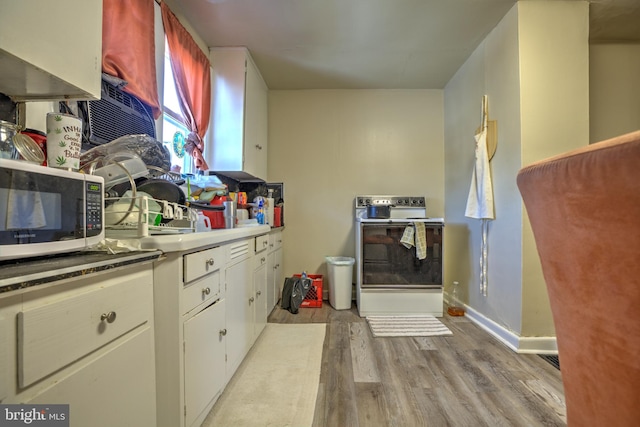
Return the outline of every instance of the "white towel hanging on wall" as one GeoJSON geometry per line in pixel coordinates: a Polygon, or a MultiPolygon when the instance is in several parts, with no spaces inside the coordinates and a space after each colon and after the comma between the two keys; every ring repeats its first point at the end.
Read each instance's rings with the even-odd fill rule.
{"type": "Polygon", "coordinates": [[[465,216],[476,219],[482,219],[482,235],[480,265],[480,289],[483,295],[487,296],[487,284],[488,232],[488,220],[493,220],[495,217],[491,172],[489,163],[490,157],[487,145],[488,121],[488,103],[487,94],[482,97],[482,124],[480,131],[475,134],[476,145],[475,150],[475,161],[465,213],[465,216]]]}

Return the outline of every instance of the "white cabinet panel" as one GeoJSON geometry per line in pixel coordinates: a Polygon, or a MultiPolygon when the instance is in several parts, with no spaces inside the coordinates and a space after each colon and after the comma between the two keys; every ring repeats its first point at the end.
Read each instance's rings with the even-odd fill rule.
{"type": "Polygon", "coordinates": [[[134,265],[101,273],[89,273],[81,278],[61,280],[42,287],[35,286],[15,295],[4,294],[0,299],[0,397],[2,403],[70,404],[70,423],[72,427],[130,425],[149,427],[156,427],[156,403],[152,273],[151,264],[134,265]],[[111,322],[99,318],[112,311],[116,313],[111,322]]]}
{"type": "Polygon", "coordinates": [[[225,384],[225,371],[222,367],[225,363],[225,300],[219,300],[184,322],[184,331],[185,353],[184,357],[185,369],[185,400],[186,412],[185,426],[191,426],[199,415],[207,416],[203,412],[214,397],[221,391],[225,384]]]}
{"type": "Polygon", "coordinates": [[[266,235],[257,236],[255,239],[255,253],[259,253],[268,249],[269,245],[269,235],[265,234],[266,235]]]}
{"type": "Polygon", "coordinates": [[[7,368],[9,364],[9,334],[8,329],[10,322],[4,318],[4,317],[0,311],[0,401],[2,401],[8,394],[9,385],[7,368]]]}
{"type": "Polygon", "coordinates": [[[17,100],[74,98],[83,99],[100,99],[100,93],[102,62],[102,0],[60,0],[52,1],[30,0],[11,1],[3,0],[0,9],[0,77],[0,92],[13,97],[17,100]]]}
{"type": "Polygon", "coordinates": [[[268,90],[247,49],[239,47],[225,47],[223,48],[211,48],[210,56],[213,69],[212,110],[211,120],[212,124],[211,140],[209,146],[213,148],[204,152],[205,158],[212,171],[244,171],[263,179],[267,179],[267,141],[268,137],[267,120],[267,102],[268,90]]]}
{"type": "Polygon", "coordinates": [[[184,282],[188,283],[205,275],[220,269],[224,263],[224,253],[221,247],[217,247],[189,254],[184,256],[184,282]]]}
{"type": "Polygon", "coordinates": [[[207,276],[185,286],[182,301],[182,313],[186,313],[195,308],[202,303],[209,301],[212,301],[220,295],[220,271],[216,269],[216,271],[207,276]]]}
{"type": "Polygon", "coordinates": [[[252,298],[254,301],[252,275],[253,271],[250,259],[246,259],[226,269],[226,289],[227,311],[226,321],[227,337],[227,379],[231,378],[249,349],[253,341],[254,333],[252,298]]]}
{"type": "Polygon", "coordinates": [[[61,368],[106,344],[138,326],[150,321],[152,316],[152,281],[150,272],[145,274],[134,274],[124,277],[105,279],[101,287],[57,302],[31,308],[18,313],[18,322],[19,386],[24,387],[61,368]]]}
{"type": "Polygon", "coordinates": [[[153,333],[151,328],[145,327],[138,333],[131,334],[92,363],[56,382],[49,388],[26,402],[34,404],[70,404],[70,427],[90,426],[95,427],[127,426],[156,427],[155,410],[155,393],[153,389],[155,374],[155,366],[153,362],[153,333]]]}
{"type": "Polygon", "coordinates": [[[267,302],[268,297],[267,286],[267,252],[256,253],[254,264],[255,268],[254,273],[254,281],[253,286],[255,298],[252,303],[254,312],[254,342],[266,326],[268,313],[267,302]]]}
{"type": "Polygon", "coordinates": [[[269,234],[269,251],[267,261],[267,305],[269,313],[276,305],[281,297],[281,291],[284,280],[284,271],[282,267],[282,243],[283,245],[282,231],[275,231],[269,234]]]}

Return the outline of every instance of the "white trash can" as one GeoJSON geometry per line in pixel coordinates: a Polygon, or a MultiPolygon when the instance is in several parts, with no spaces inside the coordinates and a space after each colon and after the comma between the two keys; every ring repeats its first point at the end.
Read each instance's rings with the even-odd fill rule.
{"type": "Polygon", "coordinates": [[[342,310],[351,308],[352,294],[352,281],[353,267],[356,259],[348,257],[326,257],[328,269],[329,297],[329,301],[333,309],[342,310]]]}

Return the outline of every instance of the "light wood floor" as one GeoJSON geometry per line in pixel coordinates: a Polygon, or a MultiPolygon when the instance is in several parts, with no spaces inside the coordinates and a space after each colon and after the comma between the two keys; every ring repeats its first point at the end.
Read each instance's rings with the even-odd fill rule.
{"type": "Polygon", "coordinates": [[[354,306],[351,310],[334,310],[326,300],[321,308],[303,308],[295,315],[276,307],[269,317],[269,323],[327,323],[327,329],[322,358],[322,367],[313,427],[458,426],[566,426],[564,399],[560,371],[537,355],[517,354],[496,340],[465,317],[450,317],[446,315],[439,319],[453,332],[453,336],[439,337],[419,337],[374,338],[364,318],[360,318],[354,306]]]}

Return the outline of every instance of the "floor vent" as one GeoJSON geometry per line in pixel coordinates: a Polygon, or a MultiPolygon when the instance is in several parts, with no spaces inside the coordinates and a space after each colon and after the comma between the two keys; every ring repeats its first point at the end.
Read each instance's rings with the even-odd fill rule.
{"type": "Polygon", "coordinates": [[[560,366],[559,357],[556,355],[538,355],[556,368],[560,370],[560,366]]]}

